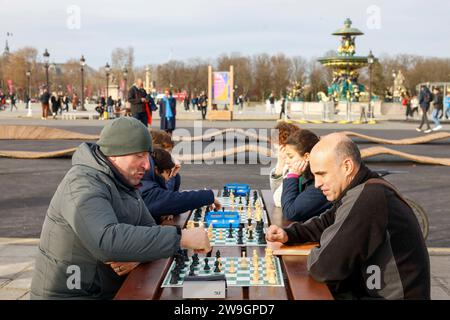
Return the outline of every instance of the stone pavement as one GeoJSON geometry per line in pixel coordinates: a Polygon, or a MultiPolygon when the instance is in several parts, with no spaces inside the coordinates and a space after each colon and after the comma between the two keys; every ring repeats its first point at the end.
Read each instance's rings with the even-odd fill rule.
{"type": "MultiPolygon", "coordinates": [[[[34,257],[37,251],[38,239],[10,238],[0,238],[0,300],[28,300],[34,263],[34,257]]],[[[431,296],[433,300],[450,300],[450,248],[429,248],[431,264],[431,296]]]]}

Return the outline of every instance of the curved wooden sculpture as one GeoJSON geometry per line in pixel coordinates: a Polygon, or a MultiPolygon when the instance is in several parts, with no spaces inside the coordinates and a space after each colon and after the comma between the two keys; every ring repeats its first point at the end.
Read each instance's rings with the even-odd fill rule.
{"type": "MultiPolygon", "coordinates": [[[[242,146],[230,148],[222,151],[207,152],[199,154],[190,154],[179,156],[177,159],[182,162],[205,161],[211,161],[225,157],[246,152],[254,152],[269,157],[272,155],[272,150],[258,145],[242,145],[242,146]]],[[[383,147],[370,147],[361,150],[362,159],[380,155],[387,154],[395,156],[414,162],[426,164],[450,166],[450,158],[436,158],[425,156],[411,154],[383,147]]],[[[57,151],[45,152],[19,151],[0,151],[0,157],[24,159],[38,159],[64,157],[71,156],[76,149],[77,148],[71,148],[57,151]]]]}
{"type": "Polygon", "coordinates": [[[438,132],[430,134],[424,135],[418,137],[401,139],[394,140],[379,138],[358,133],[349,131],[344,131],[340,133],[342,133],[348,136],[352,136],[371,141],[372,142],[381,144],[400,145],[405,145],[422,144],[430,142],[439,140],[450,139],[450,132],[438,132]]]}
{"type": "MultiPolygon", "coordinates": [[[[9,140],[97,140],[100,135],[95,135],[83,134],[66,130],[48,127],[40,126],[8,125],[0,125],[0,139],[9,140]]],[[[403,145],[422,144],[439,140],[450,139],[450,132],[438,132],[417,137],[393,140],[374,137],[350,131],[341,131],[345,135],[356,137],[376,143],[382,144],[399,145],[403,145]]],[[[173,136],[173,141],[183,141],[185,142],[207,140],[217,136],[232,133],[243,135],[258,141],[270,142],[270,138],[258,135],[250,130],[246,130],[239,128],[228,128],[202,135],[192,137],[180,136],[173,136]]]]}
{"type": "Polygon", "coordinates": [[[0,125],[0,139],[9,140],[97,140],[99,136],[95,135],[83,134],[66,130],[42,126],[9,125],[0,125]]]}

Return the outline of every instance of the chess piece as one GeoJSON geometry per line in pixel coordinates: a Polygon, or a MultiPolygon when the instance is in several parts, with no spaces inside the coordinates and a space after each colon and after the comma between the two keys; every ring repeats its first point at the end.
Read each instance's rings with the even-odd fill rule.
{"type": "Polygon", "coordinates": [[[217,250],[216,253],[215,257],[216,255],[216,258],[220,258],[221,256],[220,250],[217,250]]]}
{"type": "Polygon", "coordinates": [[[207,272],[211,271],[210,270],[210,268],[208,258],[204,258],[205,265],[204,266],[203,270],[207,272]]]}
{"type": "Polygon", "coordinates": [[[238,233],[237,244],[240,245],[244,244],[243,241],[243,236],[242,231],[239,235],[238,233]]]}
{"type": "Polygon", "coordinates": [[[178,283],[179,279],[179,272],[175,269],[171,271],[171,275],[170,284],[174,285],[178,283]]]}
{"type": "Polygon", "coordinates": [[[242,269],[246,269],[248,264],[247,263],[246,254],[245,256],[245,252],[246,251],[242,252],[242,257],[240,263],[240,268],[242,269]]]}
{"type": "Polygon", "coordinates": [[[214,272],[217,273],[221,272],[220,267],[220,262],[217,260],[216,259],[214,266],[215,264],[215,267],[214,272]]]}
{"type": "Polygon", "coordinates": [[[228,232],[230,232],[228,234],[228,238],[233,238],[233,230],[231,222],[230,225],[228,232]]]}
{"type": "Polygon", "coordinates": [[[230,266],[228,272],[232,274],[234,274],[236,272],[234,262],[234,260],[231,260],[230,262],[230,266]]]}
{"type": "Polygon", "coordinates": [[[194,264],[191,264],[190,269],[189,276],[195,276],[195,268],[194,264]]]}
{"type": "Polygon", "coordinates": [[[222,241],[223,237],[223,232],[221,228],[219,231],[219,239],[221,239],[222,241]]]}
{"type": "Polygon", "coordinates": [[[253,273],[252,278],[252,283],[257,284],[259,281],[259,273],[257,268],[256,268],[253,273]]]}
{"type": "Polygon", "coordinates": [[[242,197],[239,197],[239,204],[242,204],[242,197]]]}
{"type": "Polygon", "coordinates": [[[252,220],[250,216],[247,220],[248,222],[248,226],[251,226],[252,220]]]}
{"type": "Polygon", "coordinates": [[[255,239],[253,237],[253,231],[254,230],[250,229],[248,231],[248,238],[246,239],[251,240],[255,239]]]}

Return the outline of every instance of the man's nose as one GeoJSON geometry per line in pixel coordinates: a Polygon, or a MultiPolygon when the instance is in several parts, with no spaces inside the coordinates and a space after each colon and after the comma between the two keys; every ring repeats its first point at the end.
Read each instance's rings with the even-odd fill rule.
{"type": "Polygon", "coordinates": [[[150,169],[150,162],[148,156],[144,161],[143,166],[145,170],[145,171],[149,171],[150,169]]]}
{"type": "Polygon", "coordinates": [[[318,189],[321,187],[322,183],[320,178],[316,177],[315,178],[315,188],[318,189]]]}

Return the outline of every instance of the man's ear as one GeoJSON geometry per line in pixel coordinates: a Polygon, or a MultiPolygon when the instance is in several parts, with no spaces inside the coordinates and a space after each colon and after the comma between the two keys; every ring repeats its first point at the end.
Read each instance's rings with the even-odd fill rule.
{"type": "Polygon", "coordinates": [[[352,159],[348,158],[346,158],[343,162],[344,167],[346,176],[350,176],[353,172],[355,168],[355,165],[352,159]]]}
{"type": "Polygon", "coordinates": [[[308,152],[304,153],[304,157],[306,161],[309,161],[310,159],[310,154],[311,153],[308,152]]]}

